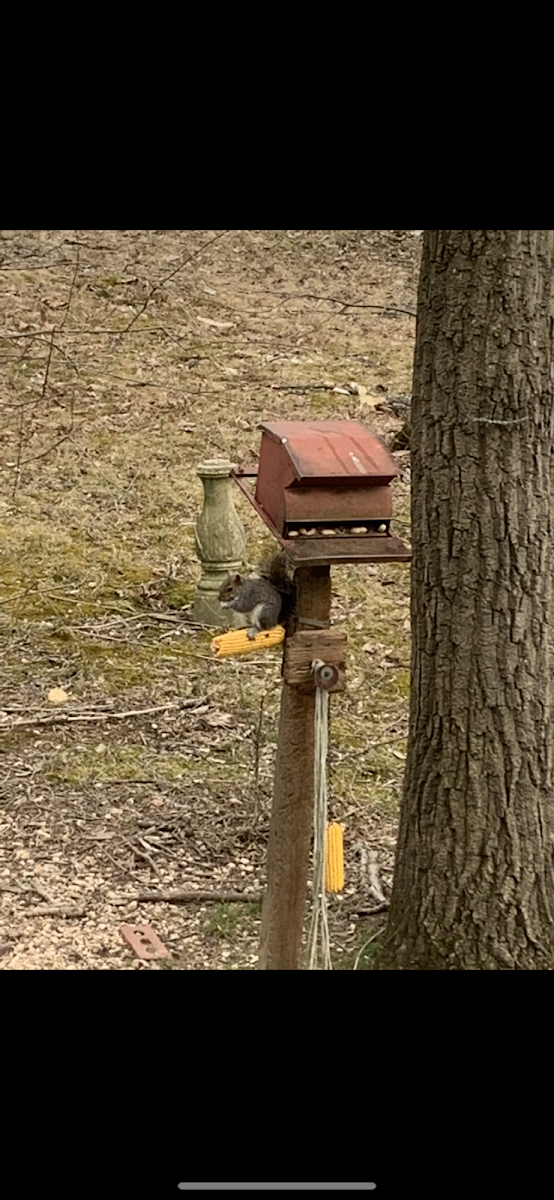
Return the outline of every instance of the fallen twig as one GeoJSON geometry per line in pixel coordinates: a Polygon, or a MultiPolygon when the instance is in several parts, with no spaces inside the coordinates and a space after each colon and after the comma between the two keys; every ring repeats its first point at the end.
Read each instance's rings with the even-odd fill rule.
{"type": "Polygon", "coordinates": [[[37,880],[30,885],[29,890],[36,892],[49,906],[53,906],[54,903],[52,897],[45,887],[37,880]]]}
{"type": "Polygon", "coordinates": [[[300,385],[296,384],[285,384],[272,384],[272,390],[280,390],[300,393],[314,391],[334,391],[337,385],[333,383],[313,384],[300,385]]]}
{"type": "MultiPolygon", "coordinates": [[[[160,877],[160,873],[157,866],[152,857],[146,850],[139,850],[137,846],[130,841],[123,843],[130,846],[134,855],[139,859],[147,862],[159,880],[160,877]]],[[[147,845],[141,837],[139,840],[143,846],[147,845]]]]}
{"type": "Polygon", "coordinates": [[[356,958],[354,965],[353,970],[357,970],[362,955],[367,946],[378,938],[385,930],[385,926],[383,926],[375,932],[363,945],[360,950],[356,958]]]}
{"type": "Polygon", "coordinates": [[[302,298],[342,305],[342,313],[348,308],[362,308],[386,312],[392,312],[407,315],[415,318],[417,312],[392,305],[380,304],[375,304],[364,302],[348,302],[336,297],[326,296],[320,296],[312,293],[292,292],[284,292],[271,289],[262,289],[269,294],[286,298],[302,298]]]}
{"type": "Polygon", "coordinates": [[[1,728],[15,729],[39,725],[43,726],[61,723],[93,722],[114,719],[125,719],[173,710],[179,710],[202,705],[202,701],[196,698],[173,703],[169,703],[144,709],[128,710],[122,712],[112,711],[105,711],[89,714],[73,714],[60,712],[30,719],[17,718],[9,724],[3,724],[1,728]]]}
{"type": "Polygon", "coordinates": [[[179,783],[179,779],[171,780],[165,780],[148,777],[132,778],[124,778],[104,777],[101,783],[112,785],[128,785],[143,784],[154,785],[157,787],[174,787],[179,783]]]}
{"type": "Polygon", "coordinates": [[[84,916],[86,912],[86,908],[70,908],[53,905],[46,905],[31,909],[23,910],[17,915],[26,917],[43,916],[59,916],[70,919],[73,918],[80,918],[84,916]]]}
{"type": "Polygon", "coordinates": [[[388,902],[386,902],[371,908],[352,906],[347,909],[348,913],[353,915],[368,916],[376,915],[383,912],[388,911],[390,906],[388,902]]]}
{"type": "Polygon", "coordinates": [[[110,903],[122,905],[132,902],[160,902],[170,903],[211,902],[217,903],[226,902],[242,902],[253,903],[260,902],[263,898],[263,893],[196,891],[184,891],[180,892],[151,892],[139,893],[128,896],[113,898],[110,903]]]}

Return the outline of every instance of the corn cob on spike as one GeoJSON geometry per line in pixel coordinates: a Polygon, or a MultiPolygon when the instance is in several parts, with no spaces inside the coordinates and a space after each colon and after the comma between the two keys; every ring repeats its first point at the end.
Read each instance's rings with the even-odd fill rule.
{"type": "Polygon", "coordinates": [[[328,825],[326,833],[326,891],[331,892],[337,892],[343,890],[345,881],[344,868],[343,828],[339,823],[333,822],[328,825]]]}
{"type": "Polygon", "coordinates": [[[257,635],[255,639],[249,639],[246,629],[232,630],[213,639],[211,644],[212,650],[217,658],[247,654],[257,651],[271,648],[281,643],[285,637],[285,631],[283,626],[278,625],[271,629],[263,631],[257,635]]]}

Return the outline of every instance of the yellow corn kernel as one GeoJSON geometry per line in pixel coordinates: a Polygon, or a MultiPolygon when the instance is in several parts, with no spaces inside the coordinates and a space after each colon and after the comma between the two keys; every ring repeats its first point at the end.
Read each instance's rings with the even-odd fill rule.
{"type": "Polygon", "coordinates": [[[255,639],[249,639],[246,629],[233,630],[213,638],[211,645],[212,650],[217,658],[221,658],[229,656],[249,654],[253,652],[270,648],[279,644],[285,639],[285,631],[283,626],[278,625],[269,630],[263,631],[257,635],[255,639]]]}
{"type": "Polygon", "coordinates": [[[343,890],[345,881],[344,864],[343,829],[340,824],[333,822],[327,826],[326,841],[326,891],[331,892],[337,892],[343,890]]]}

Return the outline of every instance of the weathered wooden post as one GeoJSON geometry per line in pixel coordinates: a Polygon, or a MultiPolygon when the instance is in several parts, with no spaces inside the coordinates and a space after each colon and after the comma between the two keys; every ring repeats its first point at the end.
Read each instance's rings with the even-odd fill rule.
{"type": "MultiPolygon", "coordinates": [[[[298,970],[305,914],[314,800],[314,729],[315,689],[305,692],[285,681],[282,686],[279,734],[267,861],[267,893],[264,901],[260,955],[257,969],[298,970]]],[[[302,619],[302,629],[308,629],[311,617],[315,622],[314,629],[328,625],[330,616],[331,583],[329,565],[298,569],[295,573],[297,588],[297,617],[302,619]]]]}
{"type": "Polygon", "coordinates": [[[381,440],[354,420],[261,423],[263,434],[259,465],[232,472],[237,482],[293,562],[297,589],[296,612],[285,642],[279,736],[268,852],[268,886],[263,910],[259,970],[298,970],[300,965],[314,805],[315,692],[312,664],[318,661],[326,666],[327,691],[344,690],[346,635],[330,629],[330,566],[334,563],[409,562],[410,550],[389,530],[392,511],[391,481],[400,469],[381,440]],[[244,481],[248,477],[257,477],[255,495],[244,481]]]}

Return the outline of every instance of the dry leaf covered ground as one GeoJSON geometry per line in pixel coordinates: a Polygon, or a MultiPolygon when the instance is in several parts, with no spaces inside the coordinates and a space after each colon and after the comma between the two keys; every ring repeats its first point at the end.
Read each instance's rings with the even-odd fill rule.
{"type": "MultiPolygon", "coordinates": [[[[136,897],[153,892],[260,893],[263,887],[280,684],[280,653],[214,662],[209,631],[193,626],[190,607],[199,571],[192,532],[202,500],[195,467],[203,458],[224,455],[239,463],[257,458],[260,419],[359,417],[390,441],[402,422],[386,407],[387,398],[410,392],[419,243],[413,231],[5,230],[0,233],[0,630],[3,671],[0,696],[0,967],[8,970],[155,969],[136,960],[118,932],[122,922],[149,922],[172,953],[156,969],[253,969],[260,927],[260,903],[144,901],[136,897]],[[66,693],[57,704],[47,698],[54,688],[66,693]]],[[[330,905],[334,966],[367,968],[381,917],[363,915],[388,896],[406,737],[409,676],[409,568],[393,565],[333,570],[333,617],[349,635],[348,692],[333,709],[329,771],[331,813],[345,825],[347,887],[330,905]]],[[[272,544],[255,514],[237,493],[236,504],[247,530],[249,566],[272,544]]],[[[408,476],[396,485],[396,532],[409,537],[408,476]]]]}

